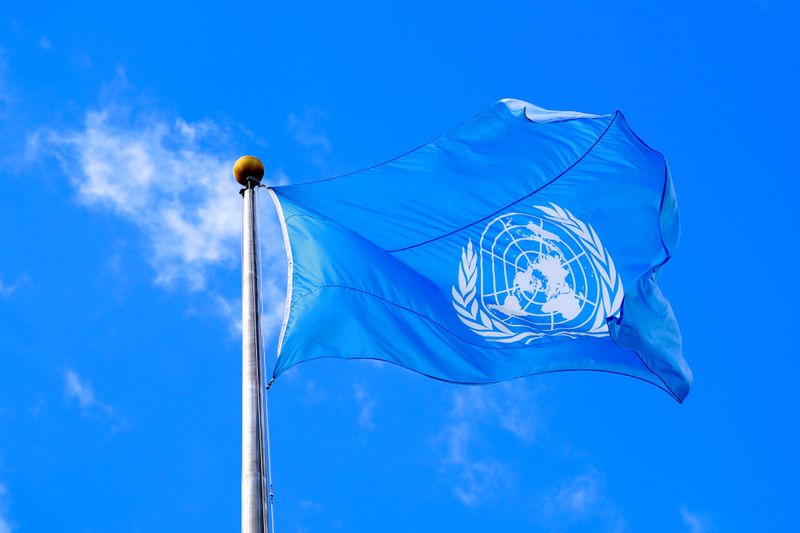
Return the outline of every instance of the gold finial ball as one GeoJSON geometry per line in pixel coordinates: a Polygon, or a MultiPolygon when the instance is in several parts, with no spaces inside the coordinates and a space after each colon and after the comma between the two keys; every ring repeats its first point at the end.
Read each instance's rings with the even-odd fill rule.
{"type": "Polygon", "coordinates": [[[262,162],[257,158],[253,156],[243,156],[236,161],[233,168],[233,174],[237,182],[246,188],[248,185],[248,178],[253,178],[260,182],[264,175],[264,167],[262,162]]]}

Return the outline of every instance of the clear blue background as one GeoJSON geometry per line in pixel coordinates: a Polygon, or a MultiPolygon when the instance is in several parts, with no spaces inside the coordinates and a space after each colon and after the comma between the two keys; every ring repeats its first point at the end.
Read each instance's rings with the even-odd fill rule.
{"type": "MultiPolygon", "coordinates": [[[[795,312],[799,295],[796,276],[797,112],[800,5],[796,0],[717,2],[472,2],[307,3],[17,2],[5,3],[0,28],[0,395],[0,532],[235,531],[239,528],[240,407],[240,347],[235,327],[239,286],[237,240],[228,234],[223,256],[199,263],[204,283],[157,279],[165,268],[183,263],[155,260],[150,209],[127,215],[119,203],[87,202],[79,188],[87,168],[75,154],[75,138],[90,142],[86,117],[92,110],[115,114],[114,135],[149,131],[157,123],[171,127],[157,145],[178,154],[177,122],[214,124],[223,134],[197,148],[227,168],[242,153],[261,155],[273,183],[326,177],[389,159],[456,125],[502,97],[520,98],[547,108],[602,113],[621,109],[637,133],[670,161],[682,215],[683,239],[661,282],[682,326],[686,356],[697,380],[684,406],[637,380],[591,374],[545,375],[490,388],[445,385],[393,367],[349,361],[314,361],[279,379],[270,396],[278,532],[370,531],[683,532],[794,530],[798,488],[795,312]]],[[[281,244],[270,205],[263,204],[265,267],[272,282],[282,287],[281,244]]],[[[172,191],[194,186],[184,175],[146,200],[170,206],[172,191]]],[[[192,191],[173,200],[181,205],[199,201],[192,191]]],[[[271,311],[280,298],[273,290],[265,300],[271,311]]],[[[157,180],[173,177],[165,167],[157,180]]]]}

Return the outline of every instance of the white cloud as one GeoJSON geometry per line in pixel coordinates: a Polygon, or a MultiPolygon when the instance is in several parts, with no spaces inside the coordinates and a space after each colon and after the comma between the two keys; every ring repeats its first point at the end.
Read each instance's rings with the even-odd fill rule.
{"type": "Polygon", "coordinates": [[[511,482],[510,472],[507,466],[494,459],[475,460],[469,459],[456,464],[460,467],[460,480],[453,488],[453,493],[460,502],[469,507],[474,507],[479,505],[483,499],[493,499],[492,495],[497,493],[502,488],[509,486],[511,482]]]}
{"type": "Polygon", "coordinates": [[[686,528],[687,533],[705,533],[710,531],[710,522],[707,516],[695,513],[692,512],[685,508],[681,508],[680,512],[682,520],[687,529],[686,528]]]}
{"type": "MultiPolygon", "coordinates": [[[[230,171],[236,156],[229,142],[229,131],[211,120],[189,121],[179,117],[171,121],[156,112],[135,112],[123,106],[113,104],[86,112],[82,127],[67,131],[41,130],[29,136],[29,154],[43,151],[56,156],[83,204],[108,210],[140,229],[147,241],[149,261],[155,272],[155,283],[170,287],[180,285],[195,290],[206,288],[209,274],[216,269],[237,267],[240,256],[241,222],[241,198],[230,171]]],[[[269,246],[262,246],[262,294],[264,327],[274,331],[282,321],[285,289],[285,267],[283,245],[277,220],[266,193],[259,190],[260,235],[271,240],[269,246]]],[[[212,297],[218,313],[230,321],[232,328],[241,328],[237,300],[221,296],[212,297]]],[[[279,170],[274,176],[274,185],[288,181],[279,170]]],[[[127,87],[122,66],[117,78],[127,87]]]]}
{"type": "Polygon", "coordinates": [[[626,530],[626,521],[615,505],[608,498],[605,493],[605,479],[599,471],[590,467],[587,471],[565,481],[544,498],[544,518],[554,527],[550,529],[561,531],[566,527],[580,523],[588,522],[594,525],[595,530],[620,533],[626,530]]]}
{"type": "Polygon", "coordinates": [[[357,421],[359,426],[364,429],[375,429],[375,424],[373,418],[374,410],[376,402],[367,391],[366,387],[361,384],[355,384],[353,388],[353,395],[358,407],[358,417],[357,421]]]}
{"type": "Polygon", "coordinates": [[[2,483],[0,483],[0,533],[11,533],[12,529],[10,521],[7,514],[7,506],[8,492],[6,486],[2,483]]]}
{"type": "Polygon", "coordinates": [[[452,469],[457,477],[452,486],[453,493],[460,502],[469,507],[475,507],[480,503],[482,495],[492,495],[500,486],[509,483],[508,471],[502,463],[490,457],[481,456],[474,450],[477,437],[475,425],[465,420],[451,420],[440,435],[438,439],[445,449],[443,465],[452,469]]]}
{"type": "Polygon", "coordinates": [[[232,264],[239,254],[241,201],[231,175],[232,155],[227,146],[226,133],[211,121],[189,122],[179,118],[171,121],[154,114],[133,115],[129,110],[116,106],[109,106],[103,109],[86,112],[83,128],[75,131],[60,132],[43,130],[30,137],[31,146],[47,149],[58,158],[83,203],[107,208],[141,228],[147,236],[152,250],[151,262],[156,270],[156,282],[167,285],[184,280],[195,290],[204,287],[208,268],[215,265],[232,264]]]}
{"type": "Polygon", "coordinates": [[[94,406],[98,403],[90,383],[81,379],[77,373],[68,369],[65,373],[65,393],[68,400],[76,400],[82,409],[88,409],[94,406]]]}
{"type": "Polygon", "coordinates": [[[325,400],[328,396],[327,390],[322,387],[313,379],[305,379],[301,374],[298,368],[294,367],[284,374],[290,381],[296,383],[301,380],[302,384],[302,391],[300,395],[301,400],[304,405],[309,406],[325,400]]]}
{"type": "Polygon", "coordinates": [[[574,520],[579,520],[584,518],[593,511],[600,501],[600,494],[604,486],[604,480],[596,470],[590,469],[589,471],[570,480],[559,488],[549,500],[548,505],[554,513],[567,515],[574,520]]]}
{"type": "Polygon", "coordinates": [[[229,164],[217,156],[197,150],[194,141],[196,133],[207,128],[203,125],[193,126],[180,120],[170,123],[150,117],[139,127],[115,123],[114,109],[88,112],[83,131],[64,133],[46,132],[44,141],[53,148],[84,203],[104,205],[143,228],[150,239],[154,253],[152,261],[157,272],[157,282],[168,284],[184,278],[197,288],[201,288],[205,280],[204,273],[207,266],[235,256],[235,249],[240,231],[239,202],[229,176],[229,164]]]}
{"type": "Polygon", "coordinates": [[[127,422],[118,415],[112,406],[98,399],[90,382],[71,369],[67,369],[64,374],[65,386],[65,396],[68,402],[77,402],[83,416],[89,418],[105,418],[111,422],[111,427],[110,431],[112,434],[128,428],[127,422]]]}
{"type": "Polygon", "coordinates": [[[304,112],[302,116],[292,113],[288,116],[289,128],[296,141],[305,146],[319,146],[327,152],[331,151],[331,144],[329,139],[322,129],[320,125],[321,120],[325,118],[325,114],[315,109],[308,108],[304,112]]]}
{"type": "Polygon", "coordinates": [[[27,278],[23,277],[11,284],[9,284],[0,279],[0,297],[7,297],[14,293],[25,281],[27,278]]]}
{"type": "Polygon", "coordinates": [[[453,476],[452,491],[458,500],[470,507],[479,505],[483,497],[490,497],[504,487],[510,486],[513,478],[511,471],[503,462],[493,457],[491,447],[482,437],[493,426],[501,428],[523,442],[531,442],[535,435],[538,420],[534,399],[535,393],[526,387],[525,383],[519,381],[490,386],[459,387],[452,395],[452,408],[446,420],[442,432],[434,439],[442,452],[442,465],[447,473],[453,476]]]}
{"type": "Polygon", "coordinates": [[[316,512],[319,512],[323,510],[323,508],[321,504],[315,501],[306,499],[307,500],[300,500],[299,505],[300,509],[305,510],[316,512]]]}
{"type": "MultiPolygon", "coordinates": [[[[298,521],[304,522],[309,519],[313,519],[313,515],[318,515],[324,511],[323,507],[319,502],[309,499],[304,499],[299,501],[297,508],[294,512],[294,514],[298,521]]],[[[307,533],[312,530],[302,525],[297,525],[295,531],[298,533],[307,533]]]]}
{"type": "Polygon", "coordinates": [[[534,400],[537,393],[521,381],[513,381],[490,386],[476,386],[460,388],[453,395],[453,409],[450,416],[457,419],[470,419],[476,422],[487,422],[496,423],[522,441],[530,442],[534,439],[538,418],[538,411],[534,400]]]}
{"type": "Polygon", "coordinates": [[[242,328],[242,318],[241,299],[228,299],[216,293],[212,298],[217,313],[228,323],[230,332],[232,336],[237,337],[241,336],[242,328]]]}

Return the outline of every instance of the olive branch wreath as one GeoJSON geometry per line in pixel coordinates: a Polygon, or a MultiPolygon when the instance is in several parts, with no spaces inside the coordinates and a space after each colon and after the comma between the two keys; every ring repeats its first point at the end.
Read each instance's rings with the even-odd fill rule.
{"type": "MultiPolygon", "coordinates": [[[[605,249],[593,227],[580,220],[567,210],[550,202],[550,207],[542,206],[533,206],[545,214],[545,218],[560,225],[571,232],[580,240],[600,278],[601,298],[593,316],[592,327],[587,331],[558,332],[559,335],[574,336],[578,335],[591,336],[604,336],[608,334],[606,323],[607,317],[614,316],[620,309],[624,293],[621,279],[610,255],[605,249]]],[[[525,341],[526,344],[545,335],[545,333],[536,331],[516,332],[512,330],[503,322],[493,317],[481,308],[477,300],[478,256],[474,251],[471,239],[463,250],[458,272],[458,284],[452,286],[452,304],[460,320],[474,332],[490,341],[506,343],[525,341]]]]}

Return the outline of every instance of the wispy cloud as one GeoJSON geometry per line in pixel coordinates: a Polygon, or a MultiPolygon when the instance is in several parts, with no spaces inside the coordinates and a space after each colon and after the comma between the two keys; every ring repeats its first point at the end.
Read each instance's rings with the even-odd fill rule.
{"type": "Polygon", "coordinates": [[[686,533],[707,533],[710,529],[710,521],[707,516],[689,511],[686,507],[680,509],[681,518],[686,528],[686,533]]]}
{"type": "Polygon", "coordinates": [[[472,427],[464,423],[450,425],[445,431],[447,451],[444,463],[456,468],[458,477],[452,488],[453,493],[460,502],[469,507],[474,507],[480,504],[482,499],[491,499],[491,495],[497,493],[500,489],[508,487],[511,483],[511,476],[508,467],[500,461],[490,456],[477,457],[473,447],[476,439],[476,435],[472,427]]]}
{"type": "Polygon", "coordinates": [[[23,285],[27,278],[23,276],[16,281],[10,284],[0,279],[0,297],[7,297],[15,292],[23,285]]]}
{"type": "Polygon", "coordinates": [[[7,506],[8,494],[7,487],[2,483],[0,483],[0,533],[12,533],[12,528],[10,520],[7,514],[7,506]]]}
{"type": "MultiPolygon", "coordinates": [[[[323,506],[318,502],[310,499],[299,500],[296,508],[293,513],[297,521],[302,523],[309,520],[313,520],[321,514],[324,510],[323,506]]],[[[314,529],[298,523],[294,531],[297,533],[308,533],[314,529]]]]}
{"type": "Polygon", "coordinates": [[[212,298],[215,308],[220,317],[224,319],[228,324],[231,335],[237,337],[241,335],[242,329],[242,318],[241,299],[229,299],[215,293],[212,298]]]}
{"type": "Polygon", "coordinates": [[[188,281],[192,288],[204,288],[206,271],[210,266],[230,262],[237,257],[241,223],[239,217],[240,201],[230,175],[231,157],[225,147],[225,132],[209,121],[190,123],[180,118],[170,121],[153,114],[135,117],[129,109],[110,106],[86,113],[83,128],[76,131],[59,132],[44,130],[29,138],[33,147],[44,147],[56,156],[84,203],[106,207],[143,229],[148,237],[153,251],[152,263],[157,273],[156,282],[169,286],[177,281],[188,281]]]}
{"type": "Polygon", "coordinates": [[[286,381],[292,385],[293,390],[302,404],[308,406],[318,403],[328,398],[328,391],[323,387],[318,384],[316,380],[306,378],[302,373],[300,367],[296,366],[287,371],[282,376],[286,381]]]}
{"type": "Polygon", "coordinates": [[[480,504],[481,497],[495,493],[501,488],[510,486],[513,478],[510,469],[501,461],[493,456],[491,449],[483,440],[482,436],[490,426],[498,426],[523,442],[532,442],[537,428],[537,418],[534,400],[534,392],[521,382],[512,382],[499,385],[482,387],[461,387],[452,394],[452,408],[441,432],[434,440],[443,452],[441,464],[449,474],[455,475],[452,487],[453,493],[463,504],[471,507],[480,504]]]}
{"type": "Polygon", "coordinates": [[[73,370],[67,369],[64,374],[65,384],[65,394],[68,401],[76,401],[82,410],[87,413],[94,409],[96,409],[109,415],[113,415],[113,408],[110,406],[99,401],[96,397],[93,389],[89,381],[82,378],[73,370]]]}
{"type": "Polygon", "coordinates": [[[90,382],[71,369],[67,369],[64,374],[66,400],[70,403],[74,402],[77,403],[83,416],[89,418],[101,417],[111,421],[112,425],[111,430],[112,434],[128,427],[127,422],[118,415],[112,406],[98,399],[90,382]]]}
{"type": "Polygon", "coordinates": [[[597,523],[597,530],[620,533],[626,530],[626,523],[623,516],[605,494],[605,479],[599,471],[590,467],[587,471],[565,481],[548,495],[544,501],[544,510],[546,522],[558,525],[551,529],[561,531],[567,526],[592,520],[597,523]]]}
{"type": "Polygon", "coordinates": [[[297,142],[305,146],[319,146],[327,152],[331,151],[331,144],[329,139],[323,130],[320,123],[324,119],[326,115],[320,111],[312,108],[307,108],[302,115],[291,113],[288,118],[289,128],[297,142]]]}
{"type": "MultiPolygon", "coordinates": [[[[44,152],[56,157],[83,204],[108,210],[141,230],[149,247],[148,258],[155,272],[155,282],[168,287],[183,286],[195,291],[208,288],[208,276],[220,269],[232,269],[237,265],[240,255],[241,218],[241,200],[230,170],[236,157],[232,147],[233,130],[210,120],[189,121],[179,117],[170,119],[162,112],[142,110],[115,102],[86,112],[82,126],[72,130],[41,129],[28,137],[29,154],[44,152]]],[[[282,320],[284,296],[283,245],[262,247],[264,319],[268,327],[273,328],[282,320]]],[[[221,296],[212,299],[220,314],[230,319],[235,315],[236,300],[221,296]]],[[[276,217],[262,217],[259,230],[262,236],[277,238],[280,234],[276,217]]],[[[131,91],[122,66],[116,82],[126,91],[131,91]]],[[[283,173],[279,171],[275,177],[278,182],[288,181],[283,173]]],[[[271,209],[271,202],[262,200],[263,207],[271,209]]],[[[240,327],[238,318],[232,326],[240,327]]]]}
{"type": "Polygon", "coordinates": [[[360,428],[367,429],[374,429],[375,425],[373,417],[376,404],[376,402],[371,396],[364,385],[360,384],[355,384],[353,388],[353,396],[358,407],[358,416],[357,421],[360,428]]]}
{"type": "Polygon", "coordinates": [[[323,508],[321,504],[315,501],[306,499],[299,502],[299,506],[302,510],[315,512],[319,512],[323,510],[323,508]]]}
{"type": "Polygon", "coordinates": [[[539,417],[535,402],[537,391],[530,388],[521,381],[515,381],[490,386],[478,387],[462,387],[453,394],[453,406],[451,417],[462,420],[470,419],[474,422],[489,422],[496,423],[522,441],[529,442],[533,440],[539,417]]]}
{"type": "Polygon", "coordinates": [[[587,517],[599,503],[601,497],[600,493],[604,488],[605,483],[598,471],[591,469],[589,471],[569,480],[556,490],[554,494],[548,499],[547,506],[551,512],[560,515],[566,515],[575,520],[580,520],[587,517]]]}

